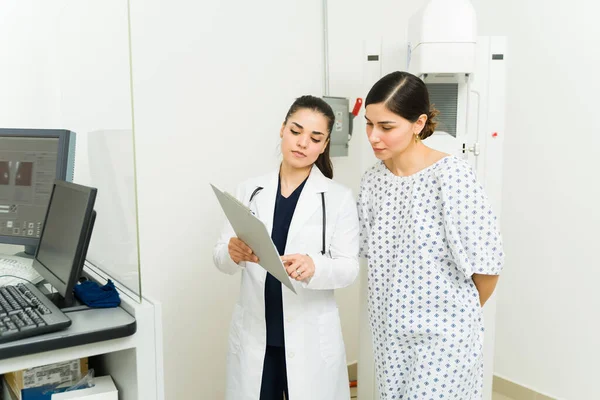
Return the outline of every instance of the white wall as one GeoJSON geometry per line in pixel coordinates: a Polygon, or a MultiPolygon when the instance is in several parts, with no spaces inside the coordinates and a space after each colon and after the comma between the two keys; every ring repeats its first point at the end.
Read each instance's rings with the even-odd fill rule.
{"type": "Polygon", "coordinates": [[[597,361],[600,357],[598,339],[600,299],[596,292],[600,274],[597,252],[600,194],[597,173],[600,169],[599,133],[596,124],[600,79],[596,73],[600,60],[600,27],[597,22],[598,8],[593,3],[582,0],[549,3],[540,0],[493,2],[476,0],[481,34],[504,34],[508,35],[507,120],[504,152],[503,225],[506,255],[506,268],[499,285],[495,363],[495,374],[559,399],[600,399],[597,361]]]}
{"type": "MultiPolygon", "coordinates": [[[[60,123],[59,104],[59,88],[54,68],[49,68],[52,64],[49,49],[53,45],[49,37],[38,30],[38,23],[42,24],[43,18],[41,10],[37,9],[38,4],[32,1],[8,1],[2,3],[0,14],[0,48],[2,52],[0,59],[0,110],[0,127],[5,128],[36,128],[55,127],[60,123]]],[[[52,14],[52,10],[46,9],[48,19],[56,19],[56,13],[52,14]]]]}

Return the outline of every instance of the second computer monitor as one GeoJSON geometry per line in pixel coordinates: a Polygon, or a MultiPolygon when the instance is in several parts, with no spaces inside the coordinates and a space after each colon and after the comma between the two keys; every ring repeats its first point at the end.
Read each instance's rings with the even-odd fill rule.
{"type": "Polygon", "coordinates": [[[73,288],[80,277],[85,260],[95,217],[94,206],[97,189],[57,180],[54,184],[41,235],[33,265],[37,272],[51,284],[64,299],[64,306],[70,306],[73,300],[73,288]]]}

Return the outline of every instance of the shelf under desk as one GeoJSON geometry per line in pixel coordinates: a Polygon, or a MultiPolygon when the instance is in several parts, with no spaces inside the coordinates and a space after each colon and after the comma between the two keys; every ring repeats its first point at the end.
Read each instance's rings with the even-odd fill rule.
{"type": "Polygon", "coordinates": [[[73,322],[67,329],[10,342],[0,344],[0,360],[21,356],[56,350],[126,337],[135,334],[137,328],[136,319],[121,307],[102,309],[87,309],[65,313],[73,322]]]}

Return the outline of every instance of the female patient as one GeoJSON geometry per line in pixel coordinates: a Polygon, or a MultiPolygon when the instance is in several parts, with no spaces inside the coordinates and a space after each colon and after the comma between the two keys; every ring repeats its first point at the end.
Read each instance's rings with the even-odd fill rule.
{"type": "Polygon", "coordinates": [[[422,141],[433,133],[437,111],[430,106],[428,91],[423,81],[413,75],[403,72],[395,72],[386,76],[374,85],[366,99],[367,134],[376,157],[380,160],[363,177],[359,199],[359,214],[361,222],[361,255],[368,257],[368,306],[374,345],[378,385],[381,399],[440,399],[473,400],[482,398],[483,354],[483,321],[481,307],[492,293],[503,265],[502,245],[495,218],[483,189],[466,161],[429,148],[422,141]]]}
{"type": "Polygon", "coordinates": [[[345,353],[334,290],[352,284],[358,274],[358,217],[354,199],[349,189],[331,180],[333,173],[329,156],[330,136],[335,117],[329,105],[321,99],[304,95],[295,101],[286,116],[280,132],[283,160],[277,169],[266,175],[249,180],[238,187],[236,197],[250,208],[266,225],[298,294],[293,293],[259,265],[260,261],[249,247],[235,236],[228,223],[214,250],[214,262],[221,271],[230,274],[241,272],[241,294],[234,310],[229,339],[226,398],[232,400],[280,400],[284,398],[294,400],[348,400],[350,395],[345,353]]]}

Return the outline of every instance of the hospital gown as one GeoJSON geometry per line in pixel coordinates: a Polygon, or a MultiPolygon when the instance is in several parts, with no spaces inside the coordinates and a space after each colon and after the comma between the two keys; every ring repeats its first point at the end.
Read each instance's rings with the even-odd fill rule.
{"type": "Polygon", "coordinates": [[[477,290],[472,279],[472,274],[498,275],[503,267],[503,250],[496,220],[489,203],[469,164],[455,156],[449,156],[412,176],[400,177],[392,174],[381,161],[363,175],[358,203],[361,232],[361,256],[368,258],[368,307],[380,400],[418,400],[441,399],[473,400],[482,398],[483,374],[483,317],[477,290]]]}

